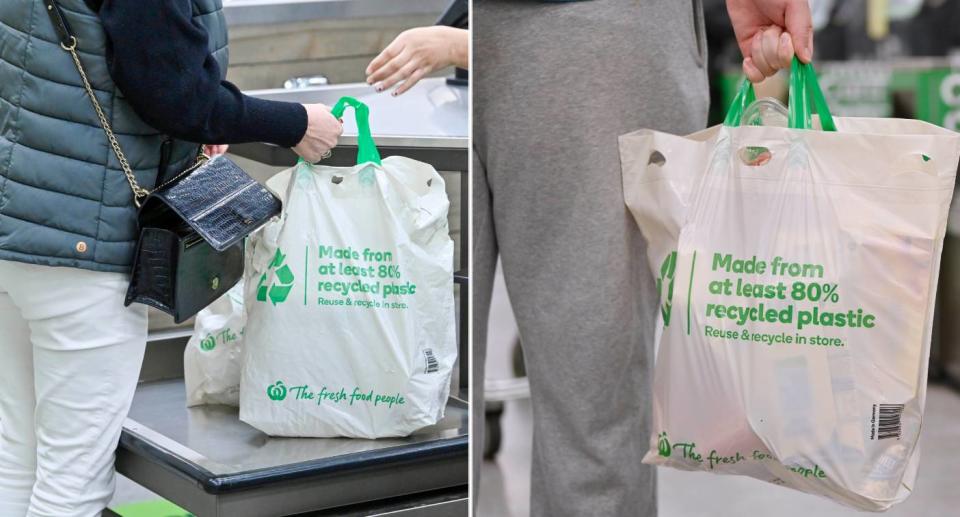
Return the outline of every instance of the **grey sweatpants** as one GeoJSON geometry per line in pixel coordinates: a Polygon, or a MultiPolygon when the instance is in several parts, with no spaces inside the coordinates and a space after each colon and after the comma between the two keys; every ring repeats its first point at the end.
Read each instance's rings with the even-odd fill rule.
{"type": "Polygon", "coordinates": [[[657,305],[653,279],[645,262],[646,245],[623,202],[617,136],[643,127],[683,134],[705,127],[708,95],[697,1],[687,0],[607,0],[554,4],[525,1],[478,0],[474,5],[474,237],[475,318],[474,335],[474,443],[483,444],[483,389],[486,327],[494,269],[499,254],[520,332],[531,389],[534,425],[531,513],[535,516],[656,516],[655,470],[640,463],[648,444],[654,319],[657,305]]]}

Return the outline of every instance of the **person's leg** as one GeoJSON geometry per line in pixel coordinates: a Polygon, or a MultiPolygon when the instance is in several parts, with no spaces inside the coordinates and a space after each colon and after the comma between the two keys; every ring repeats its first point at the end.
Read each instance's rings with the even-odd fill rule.
{"type": "Polygon", "coordinates": [[[637,2],[633,0],[600,0],[578,3],[480,2],[474,12],[475,134],[486,138],[485,166],[493,198],[493,217],[505,278],[522,338],[533,403],[534,433],[531,513],[535,516],[598,515],[656,516],[655,470],[640,463],[648,444],[653,333],[657,302],[652,276],[646,264],[646,244],[624,206],[617,136],[645,126],[684,134],[706,125],[707,87],[696,42],[692,2],[637,2]]]}
{"type": "Polygon", "coordinates": [[[17,279],[8,286],[10,295],[29,324],[33,348],[36,399],[37,477],[27,515],[31,517],[96,516],[104,509],[113,495],[115,483],[114,458],[122,427],[132,401],[144,354],[147,330],[146,309],[141,305],[123,307],[123,297],[127,282],[127,275],[17,264],[17,279]]]}
{"type": "Polygon", "coordinates": [[[478,490],[483,462],[485,425],[485,405],[484,392],[487,326],[498,252],[492,217],[492,200],[482,159],[482,145],[474,145],[473,168],[472,214],[473,234],[472,304],[473,310],[472,344],[473,348],[471,372],[472,394],[471,398],[472,420],[471,438],[473,445],[473,481],[471,488],[473,505],[476,510],[479,501],[478,490]]]}
{"type": "Polygon", "coordinates": [[[21,516],[26,514],[35,480],[36,462],[36,442],[34,422],[34,410],[35,406],[32,349],[29,339],[29,329],[22,317],[19,308],[14,305],[4,286],[6,279],[2,261],[0,264],[0,516],[21,516]]]}

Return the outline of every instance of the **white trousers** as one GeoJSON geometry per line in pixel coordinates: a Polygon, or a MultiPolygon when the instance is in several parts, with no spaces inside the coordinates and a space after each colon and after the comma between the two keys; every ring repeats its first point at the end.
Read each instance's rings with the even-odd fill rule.
{"type": "Polygon", "coordinates": [[[123,298],[127,283],[126,275],[0,261],[0,517],[97,517],[111,500],[115,485],[114,458],[124,419],[129,411],[145,351],[147,328],[146,309],[140,305],[123,307],[123,298]]]}

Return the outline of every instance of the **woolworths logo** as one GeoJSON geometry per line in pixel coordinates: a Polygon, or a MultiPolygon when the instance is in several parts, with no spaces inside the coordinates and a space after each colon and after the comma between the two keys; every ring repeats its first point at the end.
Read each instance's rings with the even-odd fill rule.
{"type": "Polygon", "coordinates": [[[672,448],[670,443],[666,432],[662,432],[659,434],[658,445],[658,452],[660,456],[665,457],[670,457],[672,452],[672,448]]]}
{"type": "Polygon", "coordinates": [[[258,285],[257,296],[257,300],[261,302],[265,302],[269,299],[272,304],[275,305],[286,301],[292,289],[295,278],[289,266],[284,263],[286,257],[279,248],[269,266],[269,270],[275,270],[274,277],[275,282],[271,285],[267,285],[268,273],[262,275],[258,285]]]}
{"type": "Polygon", "coordinates": [[[267,394],[270,400],[278,402],[282,401],[286,398],[288,391],[286,387],[282,381],[277,381],[276,383],[267,387],[267,394]]]}
{"type": "Polygon", "coordinates": [[[672,301],[677,254],[676,252],[671,252],[666,258],[662,264],[660,270],[660,275],[657,280],[657,289],[661,299],[661,311],[663,318],[664,326],[669,326],[671,317],[672,307],[672,301]]]}
{"type": "Polygon", "coordinates": [[[205,339],[201,340],[200,345],[201,350],[206,351],[213,351],[216,347],[216,337],[213,335],[208,335],[205,339]]]}

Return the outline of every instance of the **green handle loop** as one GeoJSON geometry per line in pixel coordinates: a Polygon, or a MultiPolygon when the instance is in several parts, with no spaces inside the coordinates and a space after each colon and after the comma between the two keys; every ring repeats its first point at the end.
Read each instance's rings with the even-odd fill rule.
{"type": "Polygon", "coordinates": [[[727,126],[738,126],[741,124],[742,116],[747,107],[756,100],[755,92],[752,84],[748,79],[744,79],[740,86],[737,94],[728,112],[723,124],[727,126]]]}
{"type": "Polygon", "coordinates": [[[337,118],[342,118],[346,108],[348,105],[354,108],[358,132],[358,151],[357,164],[372,163],[377,165],[381,165],[382,161],[371,132],[369,120],[369,109],[367,105],[355,98],[346,96],[339,99],[336,105],[332,108],[331,113],[337,118]]]}
{"type": "MultiPolygon", "coordinates": [[[[811,63],[803,64],[795,56],[791,64],[791,71],[789,87],[789,127],[793,129],[812,129],[811,103],[820,119],[822,131],[837,131],[836,126],[823,93],[819,85],[816,73],[811,63]]],[[[752,84],[749,80],[744,79],[724,121],[725,126],[740,126],[743,112],[755,99],[755,92],[752,84]]]]}
{"type": "MultiPolygon", "coordinates": [[[[825,131],[831,131],[836,132],[837,128],[822,90],[820,87],[814,67],[810,64],[806,64],[802,66],[806,69],[807,78],[807,86],[813,97],[814,106],[819,117],[821,128],[825,131]]],[[[795,57],[794,61],[798,62],[795,57]]]]}

